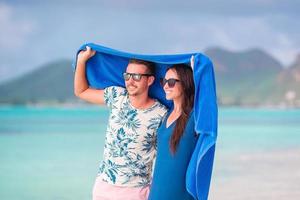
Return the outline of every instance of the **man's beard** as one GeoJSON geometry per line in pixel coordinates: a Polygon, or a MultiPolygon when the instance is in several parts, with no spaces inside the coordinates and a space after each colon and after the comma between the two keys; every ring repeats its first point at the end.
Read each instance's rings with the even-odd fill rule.
{"type": "Polygon", "coordinates": [[[133,89],[136,89],[137,87],[133,85],[129,85],[128,84],[127,89],[129,96],[137,96],[138,95],[138,91],[131,92],[131,89],[130,91],[129,87],[133,87],[133,89]]]}

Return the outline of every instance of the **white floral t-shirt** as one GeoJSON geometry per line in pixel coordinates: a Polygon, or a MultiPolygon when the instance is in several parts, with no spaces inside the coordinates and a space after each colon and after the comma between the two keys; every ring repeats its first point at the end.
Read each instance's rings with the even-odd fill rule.
{"type": "Polygon", "coordinates": [[[136,187],[145,186],[151,182],[152,166],[156,153],[156,132],[167,112],[167,108],[156,100],[152,107],[145,109],[135,109],[130,103],[128,94],[126,89],[121,87],[112,86],[105,89],[104,94],[104,98],[107,105],[110,109],[110,113],[108,125],[106,132],[106,136],[103,159],[99,169],[99,174],[103,180],[111,184],[119,186],[136,187]]]}

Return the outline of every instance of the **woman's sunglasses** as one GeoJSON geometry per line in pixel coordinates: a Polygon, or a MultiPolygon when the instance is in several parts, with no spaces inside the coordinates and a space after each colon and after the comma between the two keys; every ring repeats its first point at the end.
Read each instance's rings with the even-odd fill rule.
{"type": "Polygon", "coordinates": [[[148,77],[153,75],[149,74],[145,74],[133,73],[129,73],[125,72],[124,74],[123,72],[123,79],[124,77],[125,81],[128,81],[130,78],[131,76],[133,80],[136,81],[140,81],[142,77],[142,76],[146,76],[148,77]]]}
{"type": "Polygon", "coordinates": [[[161,78],[160,82],[162,87],[164,87],[167,82],[169,84],[167,85],[171,88],[175,86],[176,82],[180,82],[180,80],[172,78],[169,79],[161,78]]]}

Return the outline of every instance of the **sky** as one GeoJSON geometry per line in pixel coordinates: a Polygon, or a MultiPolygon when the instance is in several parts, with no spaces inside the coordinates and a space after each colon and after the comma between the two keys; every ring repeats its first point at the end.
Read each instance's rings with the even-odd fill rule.
{"type": "Polygon", "coordinates": [[[229,0],[225,1],[217,0],[204,1],[200,0],[183,1],[179,0],[153,0],[149,1],[137,0],[112,0],[108,1],[98,0],[87,0],[83,1],[75,0],[46,0],[42,1],[32,0],[0,0],[0,82],[16,77],[33,70],[45,64],[61,59],[74,59],[77,50],[82,44],[90,42],[133,53],[152,54],[168,54],[175,53],[200,52],[211,47],[219,47],[234,51],[243,51],[254,48],[263,49],[280,61],[285,66],[289,66],[300,52],[300,0],[294,0],[229,0]]]}

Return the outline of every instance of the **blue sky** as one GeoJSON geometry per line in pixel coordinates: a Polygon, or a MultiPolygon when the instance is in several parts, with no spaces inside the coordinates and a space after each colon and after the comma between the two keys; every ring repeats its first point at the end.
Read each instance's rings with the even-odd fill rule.
{"type": "Polygon", "coordinates": [[[78,47],[85,42],[92,42],[118,49],[138,53],[179,53],[201,51],[207,48],[216,46],[235,51],[245,50],[251,48],[262,48],[279,60],[285,65],[289,65],[300,52],[300,28],[299,24],[300,14],[300,1],[284,0],[257,0],[247,1],[229,0],[225,1],[213,0],[208,1],[196,0],[189,1],[169,0],[162,1],[158,0],[147,1],[137,0],[108,1],[94,0],[81,1],[61,0],[45,1],[27,0],[0,0],[0,82],[31,70],[43,64],[63,58],[73,58],[78,47]]]}

